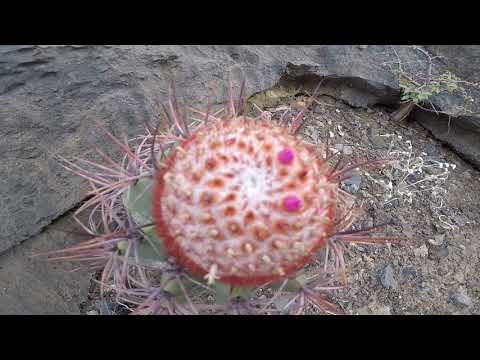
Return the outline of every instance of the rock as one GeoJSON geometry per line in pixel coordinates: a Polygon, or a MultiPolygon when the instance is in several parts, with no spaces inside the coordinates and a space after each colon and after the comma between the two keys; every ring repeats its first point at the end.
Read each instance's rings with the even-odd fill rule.
{"type": "Polygon", "coordinates": [[[392,269],[391,265],[387,265],[382,271],[380,276],[380,280],[383,286],[388,289],[392,289],[396,288],[397,284],[395,279],[394,276],[393,267],[392,269]]]}
{"type": "Polygon", "coordinates": [[[440,260],[447,257],[449,254],[449,250],[447,244],[442,244],[439,246],[432,246],[428,251],[428,255],[429,259],[436,260],[440,260]]]}
{"type": "MultiPolygon", "coordinates": [[[[469,87],[468,92],[474,101],[472,102],[464,98],[463,93],[459,91],[454,93],[443,92],[429,99],[437,110],[446,113],[440,116],[433,112],[428,112],[417,109],[412,115],[419,123],[430,131],[436,138],[449,145],[466,159],[478,168],[480,167],[480,144],[477,139],[480,135],[480,103],[478,99],[480,95],[480,90],[478,86],[473,88],[469,87]]],[[[463,81],[478,83],[480,78],[478,74],[480,46],[462,45],[447,46],[437,45],[426,45],[425,49],[433,55],[443,56],[437,71],[441,73],[447,70],[452,72],[463,81]]]]}
{"type": "Polygon", "coordinates": [[[106,300],[103,299],[95,302],[95,306],[99,311],[101,316],[102,315],[115,315],[115,313],[114,309],[119,306],[117,305],[119,304],[113,304],[106,300]]]}
{"type": "Polygon", "coordinates": [[[468,280],[467,283],[467,287],[471,289],[471,290],[475,292],[480,291],[480,281],[478,280],[468,280]]]}
{"type": "Polygon", "coordinates": [[[415,279],[417,276],[418,272],[416,268],[412,265],[406,265],[401,267],[401,274],[402,278],[407,279],[415,279]]]}
{"type": "Polygon", "coordinates": [[[383,148],[387,146],[387,142],[384,137],[380,136],[378,130],[370,128],[368,131],[368,136],[370,141],[374,146],[376,148],[383,148]]]}
{"type": "Polygon", "coordinates": [[[371,309],[374,311],[372,311],[374,315],[391,315],[391,310],[389,306],[378,306],[374,308],[371,309]]]}
{"type": "Polygon", "coordinates": [[[428,248],[424,243],[423,245],[415,249],[414,250],[414,255],[417,257],[424,257],[428,256],[428,248]]]}
{"type": "Polygon", "coordinates": [[[473,82],[480,82],[480,74],[477,72],[480,67],[480,47],[477,45],[425,45],[424,48],[434,54],[442,56],[447,63],[449,69],[466,80],[473,82]]]}
{"type": "Polygon", "coordinates": [[[428,242],[433,245],[435,246],[439,246],[443,244],[445,236],[445,234],[438,234],[440,235],[435,235],[433,239],[428,239],[428,242]]]}
{"type": "Polygon", "coordinates": [[[353,147],[348,145],[344,145],[343,147],[343,151],[345,155],[351,155],[353,152],[353,147]]]}
{"type": "Polygon", "coordinates": [[[98,311],[94,310],[89,310],[91,311],[87,311],[86,314],[87,315],[99,315],[98,311]]]}
{"type": "Polygon", "coordinates": [[[466,225],[467,221],[465,216],[461,215],[454,215],[452,218],[455,223],[459,226],[463,226],[466,225]]]}
{"type": "Polygon", "coordinates": [[[341,182],[342,189],[350,193],[357,193],[360,188],[360,187],[362,180],[361,176],[359,174],[355,174],[341,182]]]}
{"type": "Polygon", "coordinates": [[[439,145],[435,143],[428,143],[423,150],[429,157],[436,158],[440,155],[440,152],[439,145]]]}
{"type": "Polygon", "coordinates": [[[459,117],[454,120],[450,119],[450,125],[449,122],[449,117],[446,115],[432,115],[430,112],[415,110],[412,115],[421,125],[427,129],[440,141],[449,145],[467,161],[478,168],[480,168],[480,144],[478,141],[480,131],[474,127],[476,126],[480,127],[480,119],[478,125],[465,125],[459,117]]]}
{"type": "Polygon", "coordinates": [[[335,144],[335,149],[339,151],[344,153],[344,155],[351,155],[353,153],[353,149],[352,146],[348,145],[340,144],[335,144]]]}
{"type": "Polygon", "coordinates": [[[474,304],[473,303],[471,299],[466,292],[465,288],[461,288],[450,296],[450,301],[455,305],[462,307],[470,307],[474,304]]]}
{"type": "Polygon", "coordinates": [[[375,148],[386,148],[387,146],[387,144],[384,138],[379,136],[374,136],[370,138],[371,143],[373,144],[375,148]]]}
{"type": "Polygon", "coordinates": [[[368,305],[360,308],[353,312],[356,315],[391,315],[391,310],[389,306],[383,306],[375,302],[373,303],[368,305]]]}
{"type": "Polygon", "coordinates": [[[396,104],[400,89],[394,75],[378,66],[378,59],[382,57],[385,52],[383,46],[371,46],[364,50],[360,50],[355,46],[311,46],[307,47],[301,47],[304,53],[301,60],[287,61],[285,81],[301,78],[307,80],[313,76],[324,77],[321,94],[326,94],[345,101],[352,106],[361,107],[377,104],[396,104]],[[309,48],[315,52],[316,57],[306,60],[309,48]]]}
{"type": "Polygon", "coordinates": [[[55,228],[51,227],[24,244],[13,249],[0,257],[0,314],[11,315],[71,315],[80,314],[80,306],[87,298],[91,275],[83,271],[68,272],[79,265],[54,262],[48,262],[41,258],[30,258],[34,254],[58,249],[73,245],[85,239],[78,235],[68,234],[54,229],[78,229],[73,227],[73,220],[65,216],[55,222],[55,228]]]}

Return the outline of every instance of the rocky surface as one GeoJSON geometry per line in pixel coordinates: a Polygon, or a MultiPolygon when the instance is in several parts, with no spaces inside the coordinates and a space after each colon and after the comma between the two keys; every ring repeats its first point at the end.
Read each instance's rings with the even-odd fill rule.
{"type": "MultiPolygon", "coordinates": [[[[451,147],[468,161],[480,169],[480,101],[480,89],[465,85],[469,96],[473,97],[467,101],[461,92],[440,94],[433,97],[432,101],[434,108],[445,113],[440,115],[434,112],[414,111],[414,117],[438,139],[451,147]]],[[[424,47],[434,56],[439,56],[439,70],[448,70],[460,77],[464,81],[471,83],[480,83],[480,76],[478,70],[480,66],[480,46],[448,45],[430,45],[424,47]]]]}
{"type": "MultiPolygon", "coordinates": [[[[397,80],[385,64],[398,58],[390,47],[382,46],[88,46],[81,45],[53,46],[0,46],[0,209],[0,263],[2,273],[24,272],[25,282],[33,292],[45,285],[28,276],[37,276],[36,271],[25,258],[24,248],[11,249],[29,238],[32,244],[51,241],[54,248],[62,247],[62,239],[52,234],[47,239],[44,234],[37,235],[46,226],[79,203],[84,197],[86,184],[61,168],[53,158],[56,153],[65,156],[92,156],[92,147],[97,145],[115,154],[115,150],[95,128],[94,119],[102,122],[116,135],[133,133],[143,127],[143,122],[156,116],[160,102],[164,101],[169,81],[175,80],[181,98],[195,105],[206,103],[210,89],[215,89],[218,103],[225,99],[226,81],[230,76],[236,84],[244,76],[247,82],[247,96],[254,95],[268,88],[287,91],[305,85],[311,92],[313,84],[323,79],[320,93],[343,101],[355,107],[371,107],[377,104],[397,106],[400,92],[397,80]]],[[[431,100],[437,108],[451,114],[449,132],[445,132],[445,120],[430,112],[415,111],[414,116],[436,136],[449,144],[473,164],[480,164],[477,117],[453,112],[461,99],[443,96],[431,100]]],[[[424,54],[409,47],[396,47],[398,56],[405,62],[424,64],[424,54]]],[[[475,62],[457,60],[448,66],[473,81],[475,77],[475,62]]],[[[9,295],[9,305],[23,298],[22,289],[14,286],[17,295],[9,295]]],[[[452,58],[456,54],[448,49],[430,48],[452,58]]],[[[470,54],[478,49],[469,47],[470,54]]],[[[57,297],[59,307],[62,300],[57,297]]]]}
{"type": "Polygon", "coordinates": [[[450,69],[452,71],[466,80],[476,82],[480,82],[480,74],[478,70],[480,67],[480,47],[477,45],[425,45],[424,48],[433,54],[436,55],[442,56],[444,62],[450,69]]]}
{"type": "Polygon", "coordinates": [[[67,229],[71,230],[73,225],[68,216],[64,216],[56,221],[55,226],[50,227],[38,235],[34,236],[23,244],[0,256],[0,315],[7,314],[20,314],[25,315],[29,314],[42,315],[65,314],[79,314],[80,305],[87,300],[91,275],[85,272],[71,272],[77,264],[46,262],[37,258],[32,258],[32,254],[55,250],[72,245],[85,238],[59,231],[59,229],[67,229]]]}
{"type": "MultiPolygon", "coordinates": [[[[385,157],[391,151],[400,151],[411,155],[401,155],[410,158],[401,165],[366,171],[370,176],[361,171],[361,181],[354,194],[364,203],[362,214],[353,226],[357,229],[390,222],[385,231],[386,235],[402,237],[403,241],[386,246],[357,245],[349,247],[346,258],[349,286],[330,296],[335,303],[340,304],[348,314],[480,314],[480,234],[478,204],[480,200],[480,173],[449,148],[441,145],[432,135],[416,122],[400,123],[391,120],[386,108],[378,107],[371,109],[353,108],[340,101],[322,96],[318,111],[310,115],[300,132],[310,142],[324,142],[327,137],[337,145],[351,146],[352,154],[344,157],[359,162],[366,158],[371,160],[385,157]],[[399,169],[413,168],[413,164],[422,164],[423,172],[406,176],[399,169]],[[447,177],[436,176],[446,163],[450,164],[447,177]],[[430,161],[437,164],[437,170],[432,169],[430,161]],[[392,188],[387,185],[391,180],[392,188]]],[[[275,111],[275,107],[265,109],[272,111],[274,120],[281,116],[282,111],[275,111]]],[[[283,106],[291,106],[301,99],[295,98],[289,103],[284,101],[283,106]]],[[[323,254],[319,254],[316,263],[322,267],[323,254]]]]}

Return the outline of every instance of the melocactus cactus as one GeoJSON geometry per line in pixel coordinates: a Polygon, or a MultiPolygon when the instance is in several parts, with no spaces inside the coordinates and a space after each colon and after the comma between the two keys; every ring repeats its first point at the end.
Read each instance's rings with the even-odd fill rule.
{"type": "Polygon", "coordinates": [[[317,154],[313,146],[301,142],[284,128],[276,126],[270,122],[261,122],[245,116],[233,116],[229,119],[219,120],[213,119],[190,135],[180,143],[164,164],[156,181],[154,196],[154,217],[159,234],[163,240],[168,252],[192,273],[209,276],[230,284],[246,286],[260,285],[289,275],[301,269],[327,241],[327,235],[332,231],[335,215],[335,208],[338,186],[331,181],[328,166],[317,154]]]}
{"type": "Polygon", "coordinates": [[[233,313],[302,313],[309,302],[327,313],[340,313],[340,308],[325,300],[322,293],[338,285],[337,273],[345,274],[343,251],[346,242],[373,243],[390,239],[369,237],[369,229],[347,231],[355,219],[358,208],[353,197],[340,189],[339,182],[360,165],[374,165],[373,161],[351,166],[339,159],[334,165],[327,148],[306,143],[296,133],[302,123],[305,109],[296,115],[289,126],[276,124],[264,118],[264,113],[255,118],[240,113],[245,103],[241,94],[239,104],[235,106],[231,90],[229,103],[220,114],[193,110],[203,118],[188,122],[178,106],[172,87],[169,100],[155,129],[147,125],[146,134],[124,143],[104,129],[107,135],[126,154],[120,165],[96,148],[106,164],[78,159],[83,166],[61,158],[67,168],[89,180],[92,187],[91,198],[77,210],[75,218],[92,239],[75,247],[55,252],[57,259],[89,261],[90,268],[101,270],[100,287],[114,291],[118,301],[138,314],[178,314],[214,312],[233,313]],[[306,272],[306,266],[323,248],[327,249],[323,266],[312,273],[306,272]],[[258,289],[273,290],[272,297],[261,300],[255,296],[258,289]],[[86,225],[78,219],[77,214],[86,209],[92,209],[86,225]],[[215,299],[214,305],[204,299],[203,293],[211,293],[215,299]],[[329,249],[333,250],[333,263],[330,267],[329,249]]]}

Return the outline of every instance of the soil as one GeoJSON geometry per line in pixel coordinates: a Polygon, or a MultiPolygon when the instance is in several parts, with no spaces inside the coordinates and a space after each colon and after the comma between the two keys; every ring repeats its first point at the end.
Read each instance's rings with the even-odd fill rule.
{"type": "MultiPolygon", "coordinates": [[[[393,181],[392,191],[409,183],[420,181],[417,185],[407,187],[413,192],[410,204],[408,196],[387,198],[388,188],[380,186],[362,173],[353,181],[344,183],[343,187],[363,200],[363,213],[353,226],[362,227],[389,222],[393,223],[386,228],[387,235],[404,237],[403,241],[386,245],[362,245],[350,246],[346,256],[348,271],[348,287],[329,293],[330,300],[340,305],[347,314],[480,314],[480,213],[477,206],[480,202],[480,179],[479,172],[466,163],[448,148],[442,146],[424,129],[414,122],[394,122],[389,120],[390,109],[380,108],[367,109],[355,108],[327,96],[321,96],[313,111],[308,115],[300,131],[308,142],[318,143],[328,138],[332,148],[344,151],[345,157],[357,162],[388,157],[390,151],[409,151],[409,140],[412,146],[412,159],[420,157],[427,161],[436,161],[455,165],[454,169],[449,165],[448,178],[430,181],[436,189],[445,191],[439,194],[420,186],[427,184],[422,179],[443,169],[423,169],[422,173],[414,173],[402,183],[403,173],[397,171],[390,177],[393,181]]],[[[259,105],[262,109],[270,112],[273,120],[278,119],[286,108],[298,113],[307,100],[299,96],[286,99],[276,99],[259,105]]],[[[98,288],[93,284],[90,293],[89,301],[82,305],[81,313],[123,313],[122,309],[110,302],[99,300],[98,288]]],[[[375,179],[387,179],[392,169],[387,167],[368,171],[375,179]]]]}

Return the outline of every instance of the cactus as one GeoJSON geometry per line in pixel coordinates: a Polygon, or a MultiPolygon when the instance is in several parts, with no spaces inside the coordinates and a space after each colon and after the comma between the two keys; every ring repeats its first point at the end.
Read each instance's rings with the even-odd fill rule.
{"type": "Polygon", "coordinates": [[[309,303],[324,313],[335,314],[342,313],[341,307],[327,300],[328,292],[346,285],[346,268],[343,252],[348,243],[380,243],[397,239],[370,236],[371,229],[349,230],[359,212],[360,207],[354,197],[340,189],[339,183],[359,166],[381,166],[386,160],[350,165],[342,158],[335,162],[335,155],[328,152],[328,146],[319,147],[305,142],[296,134],[314,97],[304,110],[297,114],[289,126],[268,121],[262,113],[256,117],[244,115],[243,83],[239,101],[235,104],[232,89],[227,106],[219,112],[211,113],[211,105],[204,111],[189,109],[202,118],[187,121],[186,112],[181,112],[172,85],[168,101],[155,128],[147,122],[144,134],[125,142],[118,139],[100,124],[96,123],[125,156],[119,164],[98,148],[94,149],[105,163],[81,159],[74,162],[59,156],[64,167],[89,181],[92,189],[87,200],[74,214],[74,218],[91,239],[71,248],[47,253],[51,260],[81,261],[87,269],[100,271],[101,293],[114,292],[117,301],[135,314],[303,314],[309,303]],[[320,254],[324,250],[324,266],[310,271],[308,264],[320,254]],[[79,214],[89,210],[88,222],[80,221],[79,214]],[[259,290],[270,296],[257,297],[259,290]]]}

